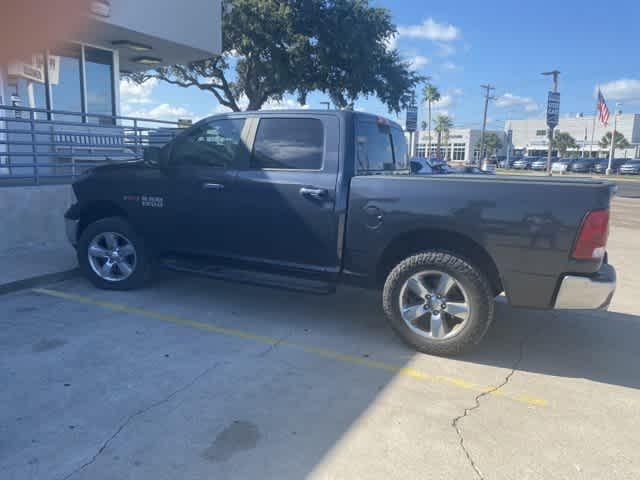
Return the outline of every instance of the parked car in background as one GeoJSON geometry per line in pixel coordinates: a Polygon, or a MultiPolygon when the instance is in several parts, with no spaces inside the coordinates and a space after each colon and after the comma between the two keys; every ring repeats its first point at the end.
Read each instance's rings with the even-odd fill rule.
{"type": "Polygon", "coordinates": [[[625,175],[636,175],[640,174],[640,160],[631,160],[621,165],[619,169],[619,173],[625,175]]]}
{"type": "MultiPolygon", "coordinates": [[[[76,248],[81,272],[98,288],[126,291],[146,284],[155,266],[216,278],[319,293],[332,293],[339,283],[378,289],[382,306],[393,329],[409,344],[426,354],[457,354],[480,342],[492,322],[495,296],[505,291],[505,297],[512,306],[549,309],[599,309],[608,307],[616,287],[615,272],[606,254],[610,201],[614,186],[603,180],[511,177],[499,179],[490,175],[411,175],[403,129],[394,122],[357,111],[283,110],[244,112],[214,116],[198,122],[162,148],[147,147],[143,160],[96,167],[73,183],[74,202],[65,215],[68,238],[76,248]],[[559,209],[558,199],[572,199],[559,209]]],[[[216,284],[206,294],[215,302],[216,284]]],[[[355,294],[353,302],[364,301],[355,294]]]]}
{"type": "Polygon", "coordinates": [[[559,159],[555,160],[552,164],[551,169],[553,173],[566,173],[568,170],[570,164],[571,164],[573,160],[566,158],[562,158],[564,159],[559,159]]]}
{"type": "Polygon", "coordinates": [[[444,161],[436,159],[427,159],[423,157],[412,157],[410,160],[410,165],[411,173],[417,175],[442,174],[455,173],[453,169],[444,161]]]}
{"type": "Polygon", "coordinates": [[[501,168],[512,168],[514,162],[515,162],[521,159],[523,157],[517,156],[511,156],[507,161],[506,157],[504,160],[500,160],[498,163],[498,167],[501,168]]]}
{"type": "Polygon", "coordinates": [[[512,167],[512,168],[516,169],[525,170],[530,169],[531,165],[533,161],[537,160],[537,157],[523,157],[513,162],[512,167]]]}
{"type": "Polygon", "coordinates": [[[423,157],[412,157],[410,160],[410,169],[412,174],[421,175],[433,174],[434,173],[433,169],[427,160],[423,157]]]}
{"type": "MultiPolygon", "coordinates": [[[[601,160],[596,163],[593,169],[594,172],[600,174],[605,174],[608,167],[608,163],[609,163],[608,159],[606,160],[601,160]]],[[[611,168],[613,173],[619,173],[619,168],[629,160],[626,159],[613,159],[611,168]]]]}
{"type": "Polygon", "coordinates": [[[597,159],[585,158],[580,158],[582,159],[577,159],[570,164],[569,170],[574,173],[591,173],[595,166],[598,161],[597,159]]]}
{"type": "Polygon", "coordinates": [[[538,171],[542,171],[546,170],[547,166],[547,158],[541,157],[538,158],[531,162],[531,164],[530,169],[538,171]]]}
{"type": "Polygon", "coordinates": [[[494,170],[484,170],[476,166],[470,165],[465,165],[458,167],[452,167],[453,173],[472,174],[481,174],[492,175],[496,174],[494,170]]]}

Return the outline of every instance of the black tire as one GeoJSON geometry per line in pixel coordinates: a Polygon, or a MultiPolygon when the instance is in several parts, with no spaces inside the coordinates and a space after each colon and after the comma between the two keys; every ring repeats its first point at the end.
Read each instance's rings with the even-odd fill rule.
{"type": "Polygon", "coordinates": [[[125,219],[118,217],[110,217],[95,221],[87,226],[80,236],[77,247],[77,257],[81,273],[96,287],[109,290],[129,290],[142,287],[149,281],[151,274],[151,256],[142,239],[125,219]],[[136,256],[136,263],[132,273],[127,278],[117,281],[111,281],[101,278],[92,268],[89,261],[88,249],[91,242],[97,235],[105,232],[113,232],[122,235],[134,245],[136,256]]]}
{"type": "Polygon", "coordinates": [[[428,251],[411,256],[400,263],[388,274],[383,291],[383,308],[393,329],[404,341],[418,351],[428,354],[446,356],[456,355],[464,352],[480,342],[485,335],[493,319],[494,311],[494,298],[486,276],[476,267],[454,254],[440,251],[428,251]],[[440,271],[453,277],[466,290],[471,313],[459,332],[451,338],[433,339],[422,336],[412,331],[402,318],[400,311],[400,293],[403,286],[411,276],[425,270],[440,271]]]}

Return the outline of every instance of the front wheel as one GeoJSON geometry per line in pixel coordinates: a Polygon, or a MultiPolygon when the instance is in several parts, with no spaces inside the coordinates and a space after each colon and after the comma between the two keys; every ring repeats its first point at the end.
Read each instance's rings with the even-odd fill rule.
{"type": "Polygon", "coordinates": [[[490,287],[484,274],[465,260],[453,254],[436,251],[428,251],[410,257],[398,264],[387,277],[383,293],[383,307],[392,327],[404,341],[417,350],[427,354],[442,355],[453,355],[461,353],[479,342],[485,335],[493,319],[494,305],[490,287]]]}
{"type": "Polygon", "coordinates": [[[148,280],[150,273],[150,256],[142,240],[136,233],[127,221],[119,217],[111,217],[102,219],[88,225],[81,235],[78,243],[77,252],[79,265],[82,272],[94,285],[102,289],[121,290],[127,290],[140,287],[148,280]]]}

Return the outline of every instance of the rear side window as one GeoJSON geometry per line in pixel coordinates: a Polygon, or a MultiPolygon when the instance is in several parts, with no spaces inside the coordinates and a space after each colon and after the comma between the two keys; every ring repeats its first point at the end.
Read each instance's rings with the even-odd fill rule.
{"type": "Polygon", "coordinates": [[[259,123],[250,163],[251,169],[292,169],[315,170],[321,169],[322,165],[324,145],[324,131],[322,122],[318,119],[308,118],[262,118],[259,123]]]}
{"type": "Polygon", "coordinates": [[[392,172],[402,170],[406,170],[410,167],[407,149],[407,143],[403,133],[399,128],[371,121],[360,121],[356,127],[357,169],[358,173],[392,172]]]}
{"type": "Polygon", "coordinates": [[[398,170],[403,170],[408,168],[409,164],[409,158],[408,154],[407,141],[404,134],[400,128],[395,127],[391,129],[391,131],[393,144],[395,169],[398,170]]]}

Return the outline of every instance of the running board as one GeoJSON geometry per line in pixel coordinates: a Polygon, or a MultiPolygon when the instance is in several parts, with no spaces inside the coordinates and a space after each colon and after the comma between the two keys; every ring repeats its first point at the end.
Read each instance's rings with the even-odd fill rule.
{"type": "Polygon", "coordinates": [[[232,268],[221,265],[205,263],[199,261],[172,257],[159,259],[161,265],[171,270],[235,282],[317,294],[330,294],[335,292],[335,285],[325,282],[283,275],[232,268]]]}

